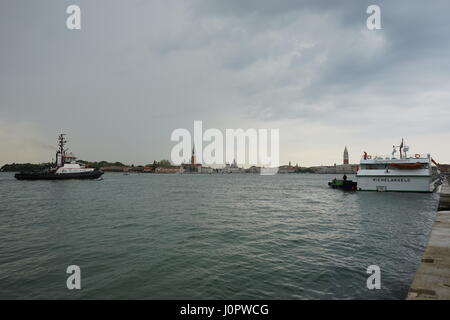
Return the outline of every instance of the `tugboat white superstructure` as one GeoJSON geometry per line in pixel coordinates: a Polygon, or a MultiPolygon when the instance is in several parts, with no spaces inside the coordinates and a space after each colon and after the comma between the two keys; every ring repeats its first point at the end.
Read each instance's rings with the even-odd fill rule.
{"type": "Polygon", "coordinates": [[[433,192],[435,189],[439,180],[439,173],[438,169],[435,165],[436,163],[429,154],[424,155],[420,154],[416,154],[413,156],[408,156],[409,147],[405,146],[403,139],[398,152],[396,146],[393,147],[393,151],[391,156],[371,156],[366,153],[362,157],[357,175],[357,189],[363,191],[381,191],[412,192],[433,192]]]}
{"type": "Polygon", "coordinates": [[[56,163],[55,167],[43,171],[35,172],[22,172],[15,175],[15,178],[19,180],[50,180],[73,179],[96,179],[103,175],[103,171],[93,168],[88,168],[76,162],[76,158],[72,153],[68,154],[65,145],[68,141],[65,138],[65,134],[60,134],[58,140],[58,149],[56,153],[56,163]]]}

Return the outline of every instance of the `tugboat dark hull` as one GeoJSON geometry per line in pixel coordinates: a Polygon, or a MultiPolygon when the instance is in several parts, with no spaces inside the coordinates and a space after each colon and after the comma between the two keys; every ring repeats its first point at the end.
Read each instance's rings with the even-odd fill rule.
{"type": "Polygon", "coordinates": [[[52,172],[27,172],[19,173],[15,174],[15,178],[19,180],[56,180],[79,179],[97,179],[103,175],[103,171],[99,170],[95,170],[95,171],[75,173],[70,173],[56,174],[52,172]]]}
{"type": "Polygon", "coordinates": [[[357,189],[357,182],[353,182],[352,180],[336,180],[336,179],[328,183],[329,187],[330,187],[334,189],[339,189],[349,191],[356,191],[357,189]]]}

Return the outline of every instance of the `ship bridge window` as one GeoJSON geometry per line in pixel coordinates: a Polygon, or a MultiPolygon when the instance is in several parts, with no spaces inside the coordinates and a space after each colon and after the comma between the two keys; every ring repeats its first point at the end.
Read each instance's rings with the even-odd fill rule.
{"type": "Polygon", "coordinates": [[[389,169],[428,169],[429,167],[429,165],[428,164],[412,163],[413,164],[405,163],[400,163],[398,164],[391,164],[389,165],[389,169]]]}
{"type": "Polygon", "coordinates": [[[377,170],[377,169],[379,170],[384,169],[386,168],[386,164],[361,164],[361,169],[373,170],[377,170]]]}

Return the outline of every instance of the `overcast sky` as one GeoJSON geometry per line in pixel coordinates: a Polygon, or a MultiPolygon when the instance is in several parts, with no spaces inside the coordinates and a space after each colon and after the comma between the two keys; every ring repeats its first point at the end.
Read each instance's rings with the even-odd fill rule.
{"type": "Polygon", "coordinates": [[[143,164],[170,157],[172,131],[177,128],[193,129],[193,120],[202,120],[205,128],[280,128],[281,162],[306,165],[341,163],[344,146],[348,146],[351,162],[358,162],[363,150],[375,154],[390,154],[392,145],[405,138],[413,153],[430,153],[440,163],[450,163],[450,1],[372,0],[337,1],[265,0],[114,1],[48,0],[33,1],[3,0],[0,4],[0,163],[51,161],[57,136],[62,131],[68,134],[69,146],[80,158],[95,161],[104,160],[143,164]],[[367,8],[371,3],[381,6],[382,30],[371,31],[366,28],[367,8]],[[81,7],[81,30],[69,31],[66,27],[66,7],[74,3],[81,7]]]}

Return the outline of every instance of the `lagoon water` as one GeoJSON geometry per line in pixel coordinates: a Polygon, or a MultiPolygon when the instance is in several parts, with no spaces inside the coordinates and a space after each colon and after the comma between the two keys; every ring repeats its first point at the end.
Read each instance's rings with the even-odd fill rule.
{"type": "Polygon", "coordinates": [[[434,194],[344,192],[327,188],[327,181],[334,177],[329,175],[295,174],[268,176],[246,174],[205,175],[105,174],[103,181],[16,181],[11,173],[0,173],[0,299],[343,299],[404,299],[427,242],[436,209],[438,196],[434,194]],[[66,286],[66,268],[70,265],[80,265],[82,289],[69,291],[66,286]],[[378,265],[381,269],[381,290],[371,290],[366,287],[368,265],[378,265]]]}

